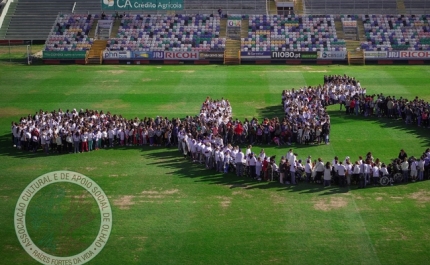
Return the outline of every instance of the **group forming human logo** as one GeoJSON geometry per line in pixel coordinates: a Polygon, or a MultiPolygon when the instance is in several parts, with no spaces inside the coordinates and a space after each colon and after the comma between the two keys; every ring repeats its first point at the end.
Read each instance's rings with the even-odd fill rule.
{"type": "Polygon", "coordinates": [[[29,255],[40,263],[53,265],[58,264],[68,265],[83,264],[89,261],[99,254],[107,242],[112,228],[112,210],[110,204],[106,195],[99,185],[89,178],[79,173],[68,171],[54,171],[40,176],[31,182],[24,190],[21,194],[16,205],[14,216],[14,226],[19,241],[22,246],[29,255]],[[69,257],[61,257],[50,255],[39,248],[32,240],[29,235],[26,225],[26,212],[31,200],[37,192],[49,185],[61,182],[72,183],[80,186],[90,193],[96,201],[100,210],[101,222],[97,237],[89,247],[80,253],[69,257]]]}

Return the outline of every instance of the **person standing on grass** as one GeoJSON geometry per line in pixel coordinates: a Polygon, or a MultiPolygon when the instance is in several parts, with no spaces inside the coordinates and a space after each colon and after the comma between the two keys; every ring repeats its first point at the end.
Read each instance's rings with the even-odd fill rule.
{"type": "Polygon", "coordinates": [[[321,180],[325,171],[324,164],[321,158],[318,158],[318,161],[315,166],[314,169],[316,172],[316,174],[315,179],[316,183],[321,183],[321,180]]]}
{"type": "Polygon", "coordinates": [[[405,157],[402,163],[401,164],[401,168],[403,175],[403,181],[404,183],[408,183],[409,171],[409,164],[406,157],[405,157]]]}
{"type": "Polygon", "coordinates": [[[326,162],[325,166],[324,167],[323,175],[324,181],[324,187],[330,187],[331,185],[331,167],[330,162],[326,162]]]}
{"type": "Polygon", "coordinates": [[[94,136],[93,131],[91,128],[88,132],[88,151],[93,151],[93,140],[94,136]]]}
{"type": "Polygon", "coordinates": [[[80,134],[78,130],[76,130],[76,131],[73,135],[74,151],[74,153],[79,153],[79,148],[80,138],[80,134]]]}
{"type": "Polygon", "coordinates": [[[219,157],[217,167],[218,165],[218,172],[223,173],[224,171],[224,152],[220,147],[219,155],[218,155],[219,157]]]}
{"type": "Polygon", "coordinates": [[[205,153],[206,168],[209,169],[210,169],[210,160],[212,153],[212,148],[209,142],[208,144],[207,142],[206,147],[204,151],[205,153]]]}
{"type": "Polygon", "coordinates": [[[416,158],[412,158],[411,160],[410,167],[410,176],[412,180],[412,182],[415,182],[417,178],[417,174],[418,170],[417,171],[418,166],[418,162],[414,159],[416,158]]]}
{"type": "Polygon", "coordinates": [[[380,175],[380,170],[379,166],[375,163],[372,169],[373,185],[374,186],[375,186],[379,183],[380,175]]]}
{"type": "Polygon", "coordinates": [[[243,172],[243,167],[244,153],[243,153],[240,148],[235,158],[236,168],[236,175],[240,177],[242,176],[243,172]]]}
{"type": "Polygon", "coordinates": [[[280,160],[279,169],[280,177],[279,181],[280,179],[280,184],[284,184],[285,172],[287,171],[286,164],[286,159],[285,161],[284,156],[282,156],[280,160]]]}
{"type": "Polygon", "coordinates": [[[81,148],[82,152],[88,152],[88,133],[86,129],[83,129],[82,133],[81,134],[81,148]]]}
{"type": "Polygon", "coordinates": [[[247,159],[247,164],[249,168],[250,177],[253,179],[255,179],[256,173],[255,175],[257,159],[256,158],[254,155],[255,154],[251,152],[248,156],[247,159]]]}
{"type": "Polygon", "coordinates": [[[296,177],[295,175],[297,167],[296,157],[297,156],[293,155],[289,162],[290,166],[289,170],[290,174],[290,181],[291,185],[296,185],[296,177]]]}
{"type": "Polygon", "coordinates": [[[56,139],[57,149],[57,151],[60,155],[62,152],[63,148],[63,144],[66,144],[62,142],[64,141],[63,140],[61,136],[59,134],[56,139]]]}
{"type": "Polygon", "coordinates": [[[306,178],[306,182],[309,183],[310,183],[311,179],[312,173],[313,168],[312,167],[311,158],[309,157],[306,161],[305,170],[306,178]]]}
{"type": "Polygon", "coordinates": [[[419,162],[418,163],[418,167],[417,165],[418,171],[418,180],[421,181],[423,180],[424,171],[425,167],[425,163],[424,158],[422,155],[419,162]]]}
{"type": "Polygon", "coordinates": [[[339,185],[340,187],[344,187],[345,186],[346,178],[346,168],[343,164],[341,160],[337,166],[337,173],[339,180],[339,185]]]}

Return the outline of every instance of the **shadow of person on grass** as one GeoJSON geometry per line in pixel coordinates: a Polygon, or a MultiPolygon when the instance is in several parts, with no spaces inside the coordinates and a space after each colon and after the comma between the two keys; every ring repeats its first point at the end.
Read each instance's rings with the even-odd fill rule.
{"type": "Polygon", "coordinates": [[[207,183],[210,185],[222,185],[227,186],[231,189],[241,188],[250,190],[253,189],[272,189],[276,191],[307,193],[319,193],[320,196],[343,193],[347,193],[351,189],[355,189],[355,187],[343,187],[333,186],[324,188],[322,184],[306,183],[300,183],[296,185],[289,185],[281,184],[277,181],[264,181],[260,182],[247,177],[239,177],[232,173],[225,174],[216,172],[215,170],[206,169],[203,164],[196,163],[192,163],[189,159],[185,159],[181,153],[176,148],[172,148],[154,152],[153,149],[144,148],[141,152],[143,157],[155,162],[150,162],[149,165],[159,166],[168,169],[168,175],[174,175],[183,178],[192,178],[195,182],[202,183],[207,183]]]}

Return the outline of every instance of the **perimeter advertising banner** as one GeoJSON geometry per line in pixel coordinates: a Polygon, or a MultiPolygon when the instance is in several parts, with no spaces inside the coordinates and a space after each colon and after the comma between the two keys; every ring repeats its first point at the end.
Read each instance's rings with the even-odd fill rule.
{"type": "Polygon", "coordinates": [[[107,50],[103,51],[103,59],[108,60],[113,60],[128,59],[132,58],[132,52],[130,51],[110,51],[107,50]]]}
{"type": "Polygon", "coordinates": [[[270,59],[271,57],[271,52],[269,51],[250,51],[246,52],[241,52],[241,58],[244,59],[270,59]]]}
{"type": "Polygon", "coordinates": [[[383,59],[387,58],[387,52],[385,51],[365,51],[364,53],[365,59],[383,59]]]}
{"type": "Polygon", "coordinates": [[[200,52],[199,54],[199,58],[201,59],[214,60],[223,60],[224,58],[224,52],[200,52]]]}
{"type": "Polygon", "coordinates": [[[346,57],[346,52],[342,51],[326,51],[322,52],[318,52],[318,59],[329,60],[344,60],[346,57]]]}
{"type": "Polygon", "coordinates": [[[43,59],[57,59],[61,60],[61,59],[65,60],[74,59],[85,59],[86,53],[86,51],[43,51],[43,59]]]}
{"type": "Polygon", "coordinates": [[[284,60],[288,60],[292,59],[299,60],[314,60],[318,59],[318,55],[317,52],[305,52],[287,51],[272,51],[271,54],[271,59],[284,60]]]}
{"type": "Polygon", "coordinates": [[[137,10],[153,11],[162,10],[184,10],[184,0],[101,0],[102,10],[114,10],[118,11],[137,10]]]}
{"type": "Polygon", "coordinates": [[[398,59],[430,59],[430,51],[390,51],[389,50],[387,58],[398,59]]]}
{"type": "Polygon", "coordinates": [[[194,51],[190,52],[186,51],[114,51],[104,50],[103,53],[103,59],[106,60],[168,60],[176,60],[180,61],[187,60],[196,60],[203,59],[222,60],[224,56],[224,52],[199,52],[194,51]]]}
{"type": "Polygon", "coordinates": [[[199,52],[184,52],[168,51],[164,51],[164,60],[199,60],[199,52]]]}

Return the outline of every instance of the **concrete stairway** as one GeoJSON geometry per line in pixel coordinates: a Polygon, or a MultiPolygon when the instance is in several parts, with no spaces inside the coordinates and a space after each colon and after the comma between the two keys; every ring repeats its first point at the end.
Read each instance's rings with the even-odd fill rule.
{"type": "Polygon", "coordinates": [[[294,13],[299,15],[303,15],[305,12],[305,7],[304,0],[298,0],[294,1],[294,13]]]}
{"type": "Polygon", "coordinates": [[[269,0],[269,15],[276,15],[277,13],[277,9],[276,2],[273,0],[269,0]]]}
{"type": "Polygon", "coordinates": [[[225,18],[221,18],[220,21],[220,30],[219,37],[221,38],[225,38],[226,36],[227,19],[225,18]]]}
{"type": "Polygon", "coordinates": [[[224,54],[224,64],[227,65],[239,65],[240,63],[240,40],[236,40],[228,39],[226,42],[226,46],[224,54]]]}
{"type": "Polygon", "coordinates": [[[107,40],[95,40],[90,50],[89,50],[85,60],[86,65],[87,64],[102,64],[102,51],[106,49],[107,44],[107,40]]]}
{"type": "Polygon", "coordinates": [[[110,33],[110,38],[115,38],[117,36],[119,29],[119,28],[121,25],[121,20],[117,19],[116,19],[113,24],[112,26],[111,35],[110,33]]]}
{"type": "Polygon", "coordinates": [[[406,14],[406,9],[405,5],[404,0],[396,0],[396,4],[397,10],[399,14],[406,14]]]}
{"type": "Polygon", "coordinates": [[[88,34],[88,37],[91,38],[95,38],[97,26],[96,26],[98,22],[98,19],[94,19],[93,25],[90,30],[88,34]]]}

